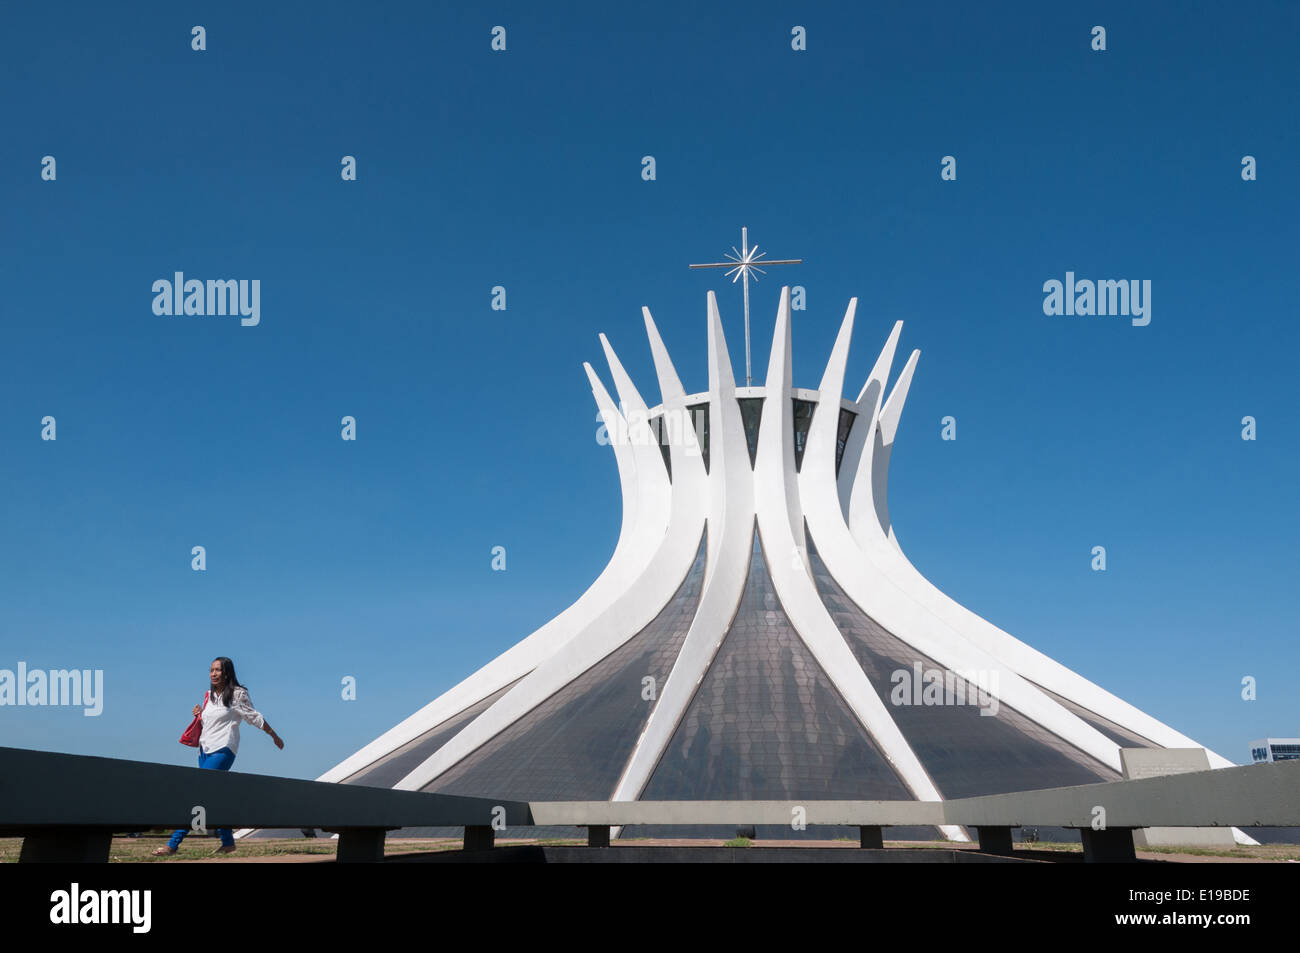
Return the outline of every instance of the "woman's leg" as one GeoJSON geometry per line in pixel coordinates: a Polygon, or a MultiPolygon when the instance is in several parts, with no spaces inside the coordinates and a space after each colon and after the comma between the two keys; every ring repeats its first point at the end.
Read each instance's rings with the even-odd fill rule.
{"type": "MultiPolygon", "coordinates": [[[[178,849],[184,838],[189,831],[184,828],[175,830],[170,839],[167,846],[174,851],[178,849]]],[[[198,766],[202,768],[206,767],[206,761],[208,757],[200,746],[198,750],[198,766]]],[[[222,749],[223,751],[228,749],[222,749]]]]}
{"type": "MultiPolygon", "coordinates": [[[[233,763],[236,755],[227,748],[222,748],[208,756],[207,761],[204,767],[215,770],[229,770],[233,763]]],[[[221,845],[225,847],[232,847],[234,843],[232,830],[228,828],[220,828],[217,832],[221,845]]]]}

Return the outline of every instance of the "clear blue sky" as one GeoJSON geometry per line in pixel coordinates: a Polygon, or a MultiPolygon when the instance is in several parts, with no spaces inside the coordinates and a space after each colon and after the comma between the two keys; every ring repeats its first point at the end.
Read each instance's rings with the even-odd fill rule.
{"type": "Polygon", "coordinates": [[[1246,761],[1251,738],[1299,734],[1296,556],[1300,430],[1296,415],[1299,6],[1262,4],[839,4],[496,4],[489,12],[430,4],[9,4],[0,20],[0,665],[105,670],[105,711],[0,708],[0,744],[189,764],[193,753],[177,744],[213,656],[227,654],[288,747],[246,730],[236,769],[313,778],[560,612],[599,573],[618,535],[619,489],[611,449],[599,445],[583,359],[604,370],[596,334],[606,332],[649,398],[658,397],[638,309],[651,306],[689,390],[706,387],[704,293],[716,287],[741,374],[740,290],[686,264],[720,257],[746,224],[765,251],[807,262],[761,282],[754,293],[755,366],[764,366],[781,279],[806,286],[809,309],[794,316],[795,383],[815,388],[848,298],[861,298],[849,378],[860,384],[893,321],[905,320],[901,352],[923,351],[892,463],[891,502],[898,537],[916,566],[945,591],[1008,631],[1230,758],[1246,761]],[[151,283],[178,270],[190,277],[261,279],[261,324],[153,315],[151,283]],[[1152,280],[1152,321],[1044,315],[1042,283],[1065,275],[1152,280]],[[1108,51],[1089,50],[1092,25],[1108,28],[1108,51]],[[1108,572],[1090,571],[1092,546],[1108,548],[1108,572]],[[340,181],[341,156],[357,157],[358,181],[340,181]],[[941,156],[957,157],[958,181],[940,181],[941,156]],[[339,440],[342,416],[357,417],[359,440],[339,440]],[[1240,440],[1242,416],[1258,418],[1258,441],[1240,440]],[[193,545],[207,547],[208,571],[190,571],[193,545]],[[492,546],[507,547],[507,572],[490,571],[492,546]],[[506,53],[488,48],[495,24],[508,28],[506,53]],[[1244,154],[1258,158],[1258,182],[1241,181],[1244,154]],[[807,26],[807,52],[790,50],[793,25],[807,26]],[[190,50],[192,25],[207,27],[207,51],[190,50]],[[342,676],[358,679],[358,701],[340,700],[342,676]],[[43,416],[57,417],[57,442],[39,439],[43,416]],[[1258,701],[1240,700],[1244,675],[1258,678],[1258,701]],[[958,419],[958,440],[940,440],[942,416],[958,419]],[[657,158],[657,181],[641,180],[641,156],[657,158]],[[57,158],[57,181],[41,181],[43,155],[57,158]],[[496,284],[507,287],[507,311],[488,307],[496,284]]]}

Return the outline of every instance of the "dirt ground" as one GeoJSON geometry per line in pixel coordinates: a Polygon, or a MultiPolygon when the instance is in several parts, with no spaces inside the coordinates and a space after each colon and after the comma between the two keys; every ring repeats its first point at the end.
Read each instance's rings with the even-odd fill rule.
{"type": "MultiPolygon", "coordinates": [[[[167,842],[164,834],[148,834],[137,837],[114,837],[109,863],[321,863],[334,861],[337,841],[330,839],[244,839],[236,842],[238,849],[231,855],[213,855],[218,843],[215,837],[190,836],[176,855],[154,857],[151,851],[167,842]]],[[[1264,845],[1226,849],[1172,848],[1137,851],[1140,859],[1180,863],[1300,863],[1300,845],[1264,845]]],[[[391,837],[386,841],[385,856],[461,849],[461,839],[424,839],[391,837]]],[[[689,839],[614,840],[612,847],[643,846],[725,846],[730,843],[738,850],[745,846],[721,840],[689,839]]],[[[796,850],[809,847],[857,849],[857,842],[843,839],[822,841],[753,841],[751,845],[796,850]]],[[[1016,843],[1017,851],[1082,854],[1080,844],[1016,843]]],[[[886,847],[921,849],[977,849],[976,845],[929,842],[886,841],[886,847]]],[[[21,847],[20,838],[0,838],[0,862],[17,862],[21,847]]],[[[582,840],[535,841],[534,840],[497,840],[497,846],[538,843],[555,846],[582,846],[582,840]]]]}

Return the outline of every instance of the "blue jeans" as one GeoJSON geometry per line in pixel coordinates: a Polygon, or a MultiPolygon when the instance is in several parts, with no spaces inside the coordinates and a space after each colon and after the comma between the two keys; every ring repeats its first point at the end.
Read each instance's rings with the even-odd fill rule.
{"type": "MultiPolygon", "coordinates": [[[[204,752],[200,746],[198,754],[198,760],[200,769],[223,770],[229,770],[235,758],[234,753],[228,748],[222,748],[210,754],[204,752]]],[[[225,828],[216,830],[222,846],[232,846],[234,843],[232,829],[225,828]]],[[[175,831],[169,841],[168,846],[174,850],[178,848],[189,830],[182,828],[175,831]]]]}

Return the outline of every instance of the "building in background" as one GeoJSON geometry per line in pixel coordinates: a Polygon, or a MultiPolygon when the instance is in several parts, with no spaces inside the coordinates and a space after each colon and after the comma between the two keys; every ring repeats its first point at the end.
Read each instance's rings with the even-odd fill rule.
{"type": "Polygon", "coordinates": [[[1251,755],[1253,763],[1266,763],[1279,761],[1300,759],[1300,738],[1267,738],[1251,743],[1251,755]]]}

